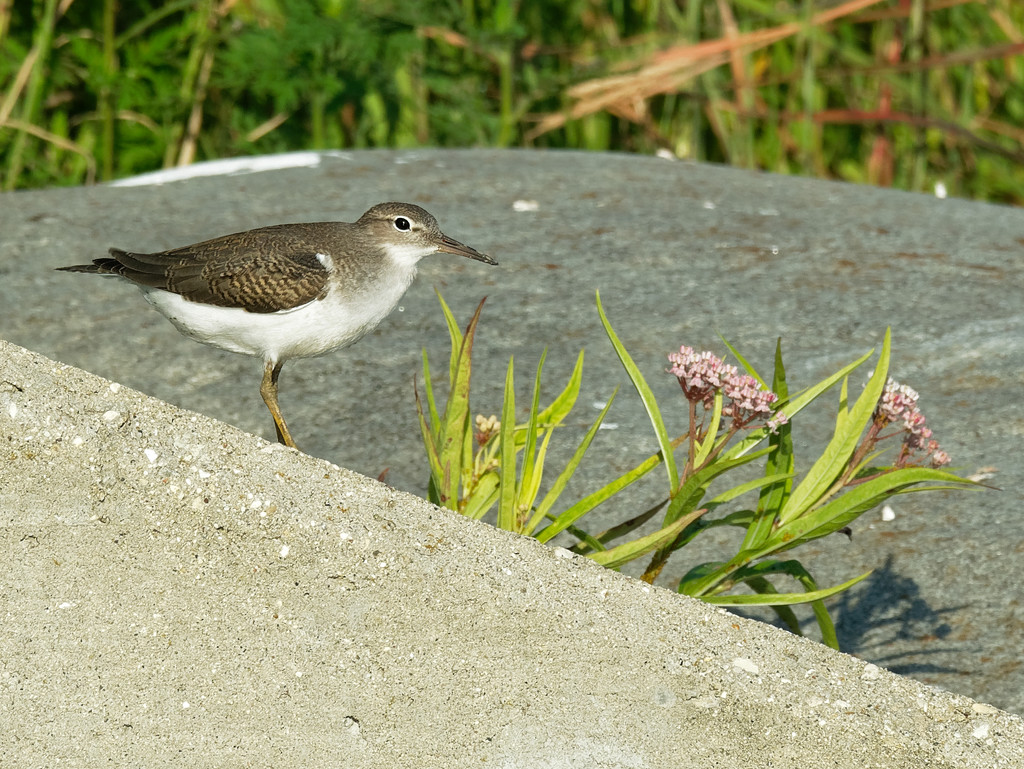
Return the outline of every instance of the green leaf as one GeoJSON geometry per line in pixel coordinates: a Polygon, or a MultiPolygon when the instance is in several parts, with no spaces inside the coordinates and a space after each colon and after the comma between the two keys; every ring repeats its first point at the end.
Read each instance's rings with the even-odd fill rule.
{"type": "Polygon", "coordinates": [[[764,449],[757,452],[740,457],[730,459],[720,458],[692,474],[685,482],[672,499],[666,512],[665,520],[666,524],[673,522],[678,516],[697,507],[706,493],[708,487],[715,478],[730,470],[748,463],[768,453],[769,449],[764,449]]]}
{"type": "Polygon", "coordinates": [[[739,606],[762,605],[766,606],[789,605],[808,603],[826,598],[844,591],[861,581],[873,572],[870,571],[841,584],[830,588],[799,593],[753,594],[704,596],[700,599],[712,604],[724,606],[739,606]]]}
{"type": "Polygon", "coordinates": [[[838,418],[834,435],[823,453],[810,469],[801,482],[793,491],[777,518],[783,525],[799,517],[815,504],[843,472],[851,458],[865,429],[870,422],[886,382],[890,355],[890,333],[887,329],[878,362],[872,375],[859,398],[847,414],[838,418]]]}
{"type": "Polygon", "coordinates": [[[462,512],[464,516],[473,520],[480,520],[497,501],[500,482],[499,473],[490,470],[478,479],[475,489],[464,501],[465,506],[462,512]]]}
{"type": "Polygon", "coordinates": [[[556,479],[538,506],[524,533],[531,534],[546,516],[563,491],[568,482],[579,466],[586,452],[594,439],[618,392],[617,387],[595,421],[591,426],[565,467],[556,479]]]}
{"type": "Polygon", "coordinates": [[[669,546],[684,528],[703,514],[704,510],[698,510],[653,533],[622,544],[607,550],[593,553],[587,556],[596,562],[610,568],[616,568],[656,550],[669,546]]]}
{"type": "MultiPolygon", "coordinates": [[[[802,636],[802,630],[798,619],[792,609],[785,605],[769,605],[776,614],[785,624],[790,631],[795,635],[802,636]]],[[[753,577],[753,576],[744,581],[748,586],[758,594],[769,595],[776,595],[779,593],[769,580],[763,577],[753,577]]]]}
{"type": "MultiPolygon", "coordinates": [[[[807,569],[797,560],[778,561],[773,560],[761,562],[737,571],[733,574],[732,579],[737,582],[743,581],[759,593],[778,593],[769,582],[770,589],[764,591],[759,581],[769,574],[786,574],[800,582],[806,591],[811,593],[819,590],[817,583],[807,569]],[[754,587],[756,581],[759,587],[754,587]]],[[[823,641],[827,645],[837,650],[839,649],[838,640],[833,623],[823,600],[817,599],[810,602],[821,632],[823,641]]],[[[801,631],[795,630],[796,634],[801,635],[801,631]]]]}
{"type": "Polygon", "coordinates": [[[435,292],[440,302],[447,326],[451,342],[450,355],[449,378],[452,383],[456,380],[456,373],[458,368],[460,351],[462,347],[463,340],[463,336],[458,324],[452,312],[438,289],[435,288],[435,292]]]}
{"type": "MultiPolygon", "coordinates": [[[[784,478],[763,488],[759,497],[756,521],[748,528],[740,549],[749,549],[761,543],[770,535],[776,516],[781,510],[791,491],[793,475],[795,471],[795,457],[792,438],[792,425],[788,421],[778,427],[777,432],[769,436],[769,452],[765,467],[765,476],[780,475],[784,478]]],[[[772,389],[782,401],[788,398],[788,384],[786,380],[780,339],[777,341],[772,389]]]]}
{"type": "MultiPolygon", "coordinates": [[[[525,432],[525,439],[523,459],[516,499],[517,519],[519,511],[531,509],[540,485],[543,469],[543,462],[537,465],[536,447],[538,431],[538,417],[541,377],[543,366],[547,352],[546,347],[541,355],[536,371],[529,418],[525,432]]],[[[552,433],[548,431],[544,444],[545,448],[552,433]]]]}
{"type": "MultiPolygon", "coordinates": [[[[587,539],[596,542],[602,546],[593,549],[604,550],[607,543],[626,535],[638,528],[655,516],[668,500],[666,499],[659,502],[641,514],[610,528],[599,534],[587,539]]],[[[588,543],[579,543],[572,549],[584,555],[588,548],[580,546],[588,543]]]]}
{"type": "Polygon", "coordinates": [[[436,443],[433,435],[427,423],[419,396],[418,388],[415,388],[415,399],[422,438],[427,456],[430,469],[430,481],[428,485],[428,500],[435,504],[441,505],[439,487],[443,473],[441,467],[436,443]]]}
{"type": "Polygon", "coordinates": [[[715,445],[721,423],[722,412],[724,401],[723,392],[719,388],[715,393],[712,408],[712,417],[707,429],[705,440],[696,445],[691,465],[696,468],[700,468],[711,453],[715,445]]]}
{"type": "Polygon", "coordinates": [[[784,474],[778,474],[771,476],[766,476],[749,481],[738,485],[718,495],[708,502],[707,505],[711,510],[749,492],[785,479],[792,476],[784,474]]]}
{"type": "Polygon", "coordinates": [[[453,354],[454,368],[444,415],[442,429],[438,438],[441,475],[439,490],[442,505],[457,511],[459,490],[462,479],[462,463],[466,431],[471,429],[469,411],[469,402],[472,350],[475,332],[485,300],[481,300],[463,336],[457,357],[453,354]]]}
{"type": "MultiPolygon", "coordinates": [[[[789,400],[781,399],[775,403],[777,410],[781,410],[791,419],[804,408],[870,358],[874,351],[870,351],[863,356],[817,384],[805,389],[789,400]]],[[[741,456],[772,434],[766,427],[748,432],[747,437],[737,443],[722,456],[728,457],[741,456]]]]}
{"type": "Polygon", "coordinates": [[[638,368],[615,333],[603,309],[599,292],[596,292],[596,303],[601,321],[620,361],[642,401],[655,433],[668,476],[670,493],[674,493],[680,483],[674,456],[672,443],[668,436],[661,414],[652,391],[638,368]]]}
{"type": "Polygon", "coordinates": [[[582,379],[582,366],[585,352],[581,350],[569,380],[561,393],[549,406],[540,412],[537,419],[538,424],[545,427],[559,425],[571,411],[574,406],[580,391],[582,379]]]}
{"type": "Polygon", "coordinates": [[[514,435],[515,427],[514,359],[514,358],[510,357],[505,380],[504,397],[499,433],[500,445],[500,464],[499,468],[500,482],[499,503],[497,527],[507,531],[516,531],[516,513],[515,509],[516,483],[516,452],[514,435]]]}
{"type": "Polygon", "coordinates": [[[550,524],[537,534],[536,538],[541,542],[546,542],[571,525],[602,503],[613,496],[619,491],[635,482],[659,465],[661,461],[661,453],[651,456],[639,465],[576,503],[557,516],[550,524]]]}
{"type": "Polygon", "coordinates": [[[743,368],[760,383],[763,387],[767,387],[765,381],[741,353],[727,340],[719,333],[719,337],[743,368]]]}
{"type": "Polygon", "coordinates": [[[425,397],[428,405],[429,423],[429,427],[432,432],[438,430],[440,423],[439,414],[437,410],[432,388],[431,375],[427,351],[424,347],[422,351],[423,365],[422,371],[424,379],[425,389],[425,397]]]}
{"type": "Polygon", "coordinates": [[[908,467],[895,470],[873,479],[851,487],[839,496],[818,508],[786,524],[781,525],[761,547],[754,550],[756,558],[766,554],[792,548],[801,543],[825,536],[844,527],[861,514],[883,502],[891,496],[923,483],[942,484],[913,489],[917,492],[947,489],[951,487],[962,488],[978,487],[971,482],[944,471],[930,468],[908,467]]]}

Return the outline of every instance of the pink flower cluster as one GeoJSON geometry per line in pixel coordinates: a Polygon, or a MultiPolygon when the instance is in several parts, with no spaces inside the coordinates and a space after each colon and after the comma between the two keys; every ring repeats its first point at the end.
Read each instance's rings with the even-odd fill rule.
{"type": "Polygon", "coordinates": [[[907,456],[917,451],[923,451],[933,467],[939,467],[949,463],[951,459],[945,451],[941,450],[937,441],[932,438],[933,432],[926,424],[926,418],[917,406],[919,394],[908,386],[889,378],[874,413],[874,419],[881,427],[900,422],[905,433],[904,440],[905,452],[907,456]]]}
{"type": "Polygon", "coordinates": [[[683,345],[679,351],[668,354],[668,360],[672,364],[668,371],[677,377],[687,399],[708,408],[712,406],[716,391],[721,390],[729,402],[723,406],[722,415],[732,418],[738,427],[746,427],[754,418],[764,417],[768,426],[773,432],[788,420],[783,412],[772,412],[771,405],[778,400],[778,395],[767,389],[753,376],[739,374],[737,367],[729,364],[708,351],[697,352],[693,348],[683,345]]]}

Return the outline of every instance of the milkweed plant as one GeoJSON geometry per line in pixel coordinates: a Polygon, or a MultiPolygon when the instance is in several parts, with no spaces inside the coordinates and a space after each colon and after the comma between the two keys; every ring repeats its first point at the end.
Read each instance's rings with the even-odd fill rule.
{"type": "Polygon", "coordinates": [[[564,531],[578,540],[572,549],[611,569],[646,558],[642,579],[653,584],[668,561],[705,530],[726,526],[743,530],[743,540],[730,560],[696,564],[674,586],[678,592],[718,605],[761,605],[771,607],[790,630],[801,633],[792,605],[810,603],[825,643],[838,649],[837,636],[823,600],[862,581],[870,572],[822,589],[801,561],[780,556],[806,543],[846,529],[853,520],[896,494],[978,486],[941,468],[950,461],[929,430],[914,390],[889,378],[890,335],[887,331],[871,376],[855,399],[849,392],[849,375],[873,356],[872,350],[817,384],[795,393],[789,393],[780,344],[776,348],[772,380],[765,380],[731,345],[725,344],[745,373],[711,352],[684,346],[668,354],[665,374],[679,380],[682,398],[671,407],[685,409],[689,427],[683,435],[671,437],[648,382],[617,337],[597,295],[597,309],[603,328],[645,409],[657,441],[658,451],[580,500],[565,502],[564,492],[605,419],[617,392],[613,393],[564,466],[542,491],[549,443],[576,403],[582,382],[582,350],[565,387],[547,407],[540,407],[541,378],[546,350],[537,366],[527,421],[517,424],[513,358],[507,367],[501,416],[474,415],[469,402],[473,340],[483,307],[483,300],[463,333],[439,293],[451,341],[447,395],[442,405],[434,396],[429,358],[423,351],[423,397],[416,386],[417,410],[430,471],[428,499],[475,520],[496,509],[496,526],[547,542],[564,531]],[[827,446],[806,470],[798,469],[793,434],[794,421],[804,408],[838,384],[839,392],[835,429],[827,446]],[[584,516],[660,468],[662,493],[659,503],[602,532],[590,533],[583,527],[584,516]],[[759,476],[728,487],[728,472],[757,462],[759,476]],[[660,514],[660,526],[643,535],[637,531],[660,514]],[[715,480],[729,488],[710,497],[709,487],[715,480]],[[788,576],[797,587],[784,590],[777,583],[788,576]],[[881,458],[891,446],[896,456],[886,464],[881,458]]]}

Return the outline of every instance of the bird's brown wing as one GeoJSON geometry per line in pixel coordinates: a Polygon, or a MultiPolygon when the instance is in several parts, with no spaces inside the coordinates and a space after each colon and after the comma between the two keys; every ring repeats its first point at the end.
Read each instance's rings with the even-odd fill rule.
{"type": "Polygon", "coordinates": [[[317,256],[319,250],[308,241],[316,239],[300,225],[289,225],[285,231],[279,226],[257,229],[159,253],[141,254],[111,249],[109,258],[94,260],[98,271],[115,273],[141,285],[173,292],[190,301],[225,307],[236,307],[259,313],[270,313],[294,308],[324,296],[328,285],[328,270],[317,256]]]}

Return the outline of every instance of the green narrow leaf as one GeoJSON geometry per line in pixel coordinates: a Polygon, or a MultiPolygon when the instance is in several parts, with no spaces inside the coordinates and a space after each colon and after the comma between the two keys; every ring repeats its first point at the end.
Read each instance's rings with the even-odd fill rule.
{"type": "Polygon", "coordinates": [[[889,330],[886,330],[881,353],[874,371],[863,392],[845,418],[837,420],[836,432],[823,453],[809,470],[801,482],[793,491],[779,515],[779,521],[783,525],[799,517],[817,501],[842,473],[856,448],[863,432],[870,421],[887,379],[891,343],[889,330]]]}
{"type": "MultiPolygon", "coordinates": [[[[754,587],[754,580],[762,579],[764,575],[777,573],[787,575],[798,581],[807,592],[815,592],[820,589],[809,571],[798,560],[777,561],[764,561],[736,572],[732,577],[737,581],[743,581],[760,593],[777,593],[773,586],[768,590],[761,590],[754,587]]],[[[822,598],[809,601],[821,631],[823,643],[839,651],[838,640],[832,620],[822,598]]],[[[798,629],[797,634],[803,635],[798,629]]]]}
{"type": "Polygon", "coordinates": [[[433,393],[431,378],[431,373],[426,348],[422,350],[423,365],[422,369],[425,386],[425,395],[428,408],[430,430],[434,432],[438,431],[440,427],[440,419],[433,393]]]}
{"type": "Polygon", "coordinates": [[[550,524],[537,534],[536,538],[541,542],[546,542],[574,523],[580,518],[624,488],[638,480],[656,467],[662,462],[660,453],[653,455],[636,467],[620,476],[608,484],[579,501],[557,516],[550,524]]]}
{"type": "MultiPolygon", "coordinates": [[[[545,347],[540,357],[535,375],[530,412],[525,433],[525,440],[522,465],[515,503],[518,518],[519,511],[528,510],[532,507],[533,500],[539,487],[543,468],[542,463],[537,465],[536,447],[538,431],[538,418],[541,378],[543,367],[547,352],[545,347]]],[[[552,433],[548,430],[545,446],[552,433]]]]}
{"type": "Polygon", "coordinates": [[[812,602],[826,598],[846,590],[869,576],[873,572],[869,571],[861,575],[834,587],[801,593],[780,593],[764,595],[757,594],[702,596],[701,600],[712,604],[724,606],[775,605],[792,605],[812,602]]]}
{"type": "Polygon", "coordinates": [[[807,541],[827,535],[844,527],[858,516],[885,501],[888,497],[923,483],[941,484],[937,486],[918,487],[914,491],[944,490],[952,486],[959,488],[979,488],[976,484],[944,471],[930,468],[908,467],[899,469],[852,487],[837,497],[818,508],[778,528],[768,540],[758,549],[756,557],[790,548],[807,541]]]}
{"type": "Polygon", "coordinates": [[[711,510],[743,495],[751,491],[776,483],[792,476],[785,474],[775,474],[777,475],[764,476],[738,485],[718,495],[708,502],[706,506],[711,510]]]}
{"type": "Polygon", "coordinates": [[[419,423],[430,470],[430,482],[428,486],[428,498],[432,503],[440,505],[439,486],[442,476],[442,471],[436,443],[433,435],[427,424],[417,388],[415,392],[415,398],[419,423]]]}
{"type": "Polygon", "coordinates": [[[593,439],[596,435],[617,394],[617,387],[595,421],[587,432],[572,456],[538,506],[524,533],[531,534],[546,516],[579,466],[593,439]]]}
{"type": "Polygon", "coordinates": [[[510,357],[506,375],[501,422],[499,430],[500,446],[500,461],[499,472],[500,478],[499,505],[497,523],[498,528],[508,531],[516,531],[516,513],[515,509],[516,483],[515,414],[514,372],[514,359],[510,357]]]}
{"type": "Polygon", "coordinates": [[[656,550],[669,546],[683,529],[706,511],[700,510],[694,512],[659,530],[643,537],[622,544],[607,550],[593,553],[587,556],[596,562],[609,568],[616,568],[656,550]]]}
{"type": "Polygon", "coordinates": [[[767,387],[765,381],[744,356],[727,340],[719,333],[719,337],[729,350],[734,356],[747,373],[754,377],[763,387],[767,387]]]}
{"type": "Polygon", "coordinates": [[[620,361],[642,401],[656,435],[668,476],[670,493],[675,493],[680,481],[675,461],[672,443],[668,436],[661,414],[653,394],[641,372],[615,333],[603,309],[598,292],[596,292],[596,303],[601,321],[620,361]]]}
{"type": "Polygon", "coordinates": [[[766,448],[759,451],[740,457],[729,459],[721,458],[694,473],[690,476],[672,499],[666,512],[665,520],[666,524],[673,522],[677,517],[698,506],[706,493],[708,487],[715,478],[732,469],[753,461],[767,454],[770,449],[766,448]]]}
{"type": "MultiPolygon", "coordinates": [[[[776,408],[783,411],[791,419],[804,408],[870,358],[874,351],[870,351],[860,358],[844,367],[821,382],[802,391],[790,400],[781,399],[776,404],[776,408]]],[[[762,428],[750,432],[744,439],[736,443],[733,447],[723,454],[723,457],[733,457],[745,454],[771,434],[767,428],[762,428]]]]}
{"type": "MultiPolygon", "coordinates": [[[[612,527],[590,538],[603,545],[600,550],[607,549],[605,545],[633,531],[643,525],[657,514],[660,509],[669,501],[665,499],[656,504],[643,513],[622,523],[612,527]]],[[[581,547],[584,543],[579,543],[572,549],[581,554],[586,554],[587,549],[581,547]]]]}
{"type": "MultiPolygon", "coordinates": [[[[785,624],[792,633],[799,636],[803,635],[798,619],[793,611],[789,606],[783,605],[770,605],[770,607],[785,624]]],[[[779,593],[767,578],[761,577],[750,577],[745,581],[747,585],[757,593],[765,595],[774,595],[779,593]]]]}
{"type": "Polygon", "coordinates": [[[571,376],[564,389],[554,401],[538,415],[538,424],[542,426],[559,425],[571,411],[574,406],[580,391],[582,379],[582,368],[584,356],[584,350],[579,353],[571,376]]]}
{"type": "Polygon", "coordinates": [[[472,348],[476,329],[485,300],[482,299],[468,325],[459,350],[443,419],[443,425],[438,442],[442,477],[439,491],[444,506],[457,511],[459,490],[462,482],[462,462],[466,430],[471,429],[469,413],[469,401],[472,360],[472,348]]]}
{"type": "Polygon", "coordinates": [[[451,343],[451,348],[449,368],[449,381],[454,382],[456,378],[456,373],[458,366],[458,360],[463,341],[463,336],[458,324],[452,312],[438,289],[435,287],[435,292],[440,302],[447,326],[451,343]]]}
{"type": "Polygon", "coordinates": [[[464,516],[473,520],[480,520],[498,500],[499,476],[497,472],[489,471],[479,479],[473,493],[465,501],[465,506],[462,512],[464,516]]]}
{"type": "MultiPolygon", "coordinates": [[[[792,424],[788,421],[778,427],[777,432],[769,436],[769,452],[765,467],[765,476],[782,475],[782,479],[763,488],[759,496],[756,519],[747,531],[740,549],[750,549],[757,546],[770,536],[776,515],[782,508],[791,491],[793,475],[795,471],[795,457],[792,436],[792,424]]],[[[779,402],[788,399],[788,387],[782,355],[781,339],[777,339],[775,355],[775,364],[771,390],[779,396],[779,402]]]]}
{"type": "Polygon", "coordinates": [[[704,442],[697,445],[695,451],[695,455],[692,461],[692,466],[699,469],[714,448],[720,427],[724,398],[722,390],[718,388],[715,392],[712,410],[712,418],[707,430],[704,442]]]}

